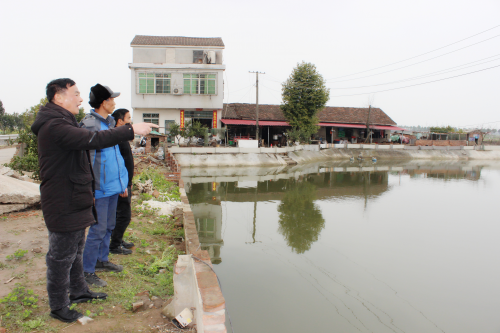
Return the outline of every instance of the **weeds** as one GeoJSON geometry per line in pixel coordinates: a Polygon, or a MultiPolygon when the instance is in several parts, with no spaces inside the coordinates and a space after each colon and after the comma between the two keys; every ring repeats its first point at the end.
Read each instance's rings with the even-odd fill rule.
{"type": "Polygon", "coordinates": [[[8,255],[7,254],[6,259],[9,260],[9,261],[14,259],[19,260],[23,258],[26,253],[28,253],[28,250],[25,250],[19,249],[15,251],[13,255],[8,255]]]}
{"type": "Polygon", "coordinates": [[[27,289],[23,286],[16,284],[16,286],[11,293],[0,300],[0,314],[2,318],[3,324],[7,327],[20,326],[24,328],[28,331],[41,327],[46,324],[39,318],[27,320],[32,316],[34,310],[38,308],[37,301],[38,303],[38,295],[34,294],[33,290],[27,289]]]}
{"type": "Polygon", "coordinates": [[[170,181],[166,179],[164,175],[152,168],[145,169],[141,174],[134,177],[133,182],[135,185],[139,182],[144,182],[148,180],[152,180],[153,184],[153,188],[161,194],[154,200],[161,201],[180,201],[180,196],[179,187],[175,183],[170,181]]]}

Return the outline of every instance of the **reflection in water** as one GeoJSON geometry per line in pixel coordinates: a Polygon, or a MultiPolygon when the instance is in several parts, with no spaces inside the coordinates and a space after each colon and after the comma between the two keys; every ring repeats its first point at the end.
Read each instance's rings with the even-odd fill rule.
{"type": "Polygon", "coordinates": [[[471,164],[415,161],[411,163],[364,165],[340,163],[319,163],[284,169],[260,168],[247,169],[247,174],[240,169],[198,170],[188,168],[183,178],[195,218],[202,248],[208,251],[223,286],[235,328],[242,332],[329,332],[416,333],[469,332],[473,331],[496,332],[498,325],[492,319],[499,309],[496,299],[500,296],[500,288],[496,287],[500,274],[496,264],[500,248],[494,236],[497,232],[494,194],[500,183],[500,168],[485,167],[477,162],[471,164]],[[478,210],[485,218],[477,220],[478,210]],[[464,242],[473,246],[463,247],[464,242]]]}
{"type": "MultiPolygon", "coordinates": [[[[426,178],[442,179],[446,181],[462,179],[477,181],[481,174],[481,166],[469,166],[461,164],[448,164],[441,162],[422,164],[409,163],[401,165],[386,165],[379,163],[375,166],[353,165],[345,162],[323,163],[298,166],[286,169],[280,168],[278,175],[274,168],[253,168],[247,172],[257,173],[262,170],[263,175],[243,176],[239,172],[237,176],[227,176],[235,173],[234,169],[227,169],[226,175],[223,168],[217,169],[217,173],[225,175],[221,183],[217,177],[196,177],[196,169],[187,169],[188,177],[183,175],[189,200],[195,217],[202,249],[208,251],[214,264],[221,263],[220,251],[223,244],[222,233],[222,203],[237,202],[252,202],[252,242],[246,243],[255,243],[257,202],[279,201],[279,231],[295,253],[304,253],[317,241],[324,226],[324,221],[321,211],[313,200],[345,200],[351,198],[363,198],[366,210],[370,200],[380,196],[390,189],[388,180],[390,174],[400,176],[409,175],[411,179],[426,178]]],[[[207,170],[197,170],[205,176],[207,170]]]]}
{"type": "Polygon", "coordinates": [[[287,181],[287,190],[278,208],[279,216],[279,231],[285,238],[288,246],[297,253],[303,253],[310,249],[312,243],[316,242],[325,223],[321,211],[317,205],[313,202],[316,195],[316,188],[313,183],[306,181],[296,181],[292,179],[287,181]]]}

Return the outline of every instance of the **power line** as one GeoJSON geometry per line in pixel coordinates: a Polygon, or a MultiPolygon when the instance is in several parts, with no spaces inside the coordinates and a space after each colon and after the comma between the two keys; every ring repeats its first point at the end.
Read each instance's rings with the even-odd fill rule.
{"type": "Polygon", "coordinates": [[[500,58],[482,62],[474,65],[468,66],[468,65],[488,59],[500,56],[499,54],[493,56],[485,58],[468,63],[433,72],[418,76],[401,80],[388,82],[385,83],[353,87],[329,87],[335,90],[354,89],[378,86],[391,84],[403,82],[419,79],[432,76],[440,75],[451,72],[461,70],[472,67],[499,60],[500,58]]]}
{"type": "MultiPolygon", "coordinates": [[[[465,49],[470,47],[490,40],[499,37],[500,35],[495,36],[487,39],[467,46],[461,48],[444,54],[415,63],[383,72],[356,78],[343,80],[334,81],[333,83],[338,82],[343,82],[355,80],[379,75],[395,71],[401,69],[409,67],[429,61],[434,59],[439,58],[452,53],[465,49]]],[[[333,80],[331,79],[327,79],[329,80],[324,80],[326,81],[333,80]]],[[[387,66],[382,66],[385,67],[387,66]]]]}
{"type": "MultiPolygon", "coordinates": [[[[499,59],[495,59],[487,61],[483,61],[488,59],[500,56],[500,54],[498,54],[470,62],[456,66],[451,67],[426,74],[400,80],[383,83],[363,86],[347,87],[328,87],[335,90],[354,89],[385,85],[403,82],[432,76],[439,75],[476,66],[494,61],[500,60],[499,59]],[[471,64],[478,63],[476,62],[481,62],[472,66],[471,64]],[[470,64],[471,66],[466,66],[470,64]]],[[[266,80],[272,82],[281,83],[281,82],[264,78],[266,80]]],[[[301,86],[299,83],[293,83],[297,86],[301,86]]]]}
{"type": "Polygon", "coordinates": [[[421,54],[416,56],[412,57],[396,62],[386,65],[371,69],[347,75],[336,77],[328,80],[331,80],[350,76],[367,72],[386,67],[403,62],[409,60],[428,54],[456,44],[486,32],[494,29],[500,27],[500,25],[496,26],[476,34],[463,39],[458,41],[439,48],[421,54]]]}
{"type": "Polygon", "coordinates": [[[500,67],[500,65],[496,65],[498,66],[495,66],[479,70],[472,72],[462,74],[454,76],[427,82],[406,86],[395,88],[378,91],[366,93],[352,94],[344,95],[340,95],[330,96],[330,98],[335,97],[342,97],[353,96],[364,95],[383,92],[402,89],[405,88],[416,86],[437,82],[454,78],[472,74],[475,73],[491,69],[498,67],[500,67]]]}

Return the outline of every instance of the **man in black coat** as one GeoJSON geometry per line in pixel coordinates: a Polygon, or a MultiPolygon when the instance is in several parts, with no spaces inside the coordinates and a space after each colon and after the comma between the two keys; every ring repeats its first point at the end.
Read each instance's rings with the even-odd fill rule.
{"type": "Polygon", "coordinates": [[[85,242],[85,228],[95,223],[93,175],[87,150],[109,147],[134,138],[134,134],[144,135],[150,132],[155,125],[143,123],[124,126],[106,131],[94,132],[78,127],[75,116],[79,111],[79,106],[83,100],[74,81],[66,78],[51,81],[46,88],[48,103],[41,107],[31,128],[38,138],[38,147],[41,183],[40,187],[42,211],[49,234],[49,249],[46,256],[47,272],[47,288],[52,317],[65,322],[74,322],[83,315],[69,308],[70,301],[74,303],[86,302],[94,299],[107,297],[106,293],[97,293],[90,291],[85,281],[83,273],[82,254],[85,242]]]}
{"type": "MultiPolygon", "coordinates": [[[[127,194],[119,194],[116,212],[116,223],[111,238],[109,249],[110,253],[126,255],[133,253],[131,249],[135,244],[123,240],[124,234],[131,220],[131,199],[132,193],[131,189],[134,170],[134,162],[131,148],[129,142],[123,142],[118,145],[119,147],[120,153],[124,160],[126,168],[128,172],[128,177],[127,194]]],[[[131,118],[129,110],[121,108],[114,111],[112,115],[116,123],[116,127],[118,127],[130,124],[131,118]]]]}

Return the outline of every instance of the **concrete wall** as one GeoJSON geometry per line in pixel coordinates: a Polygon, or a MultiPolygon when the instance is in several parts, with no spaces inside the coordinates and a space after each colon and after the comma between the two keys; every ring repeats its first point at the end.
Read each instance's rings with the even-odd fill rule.
{"type": "Polygon", "coordinates": [[[286,165],[286,163],[275,154],[262,154],[258,153],[240,154],[224,154],[174,154],[179,163],[182,167],[203,166],[209,167],[222,166],[274,166],[286,165]]]}
{"type": "Polygon", "coordinates": [[[178,161],[170,152],[166,151],[166,161],[171,169],[171,173],[165,175],[166,178],[175,181],[179,184],[183,211],[182,217],[184,227],[186,250],[187,255],[180,255],[174,266],[174,298],[171,304],[176,316],[185,308],[191,309],[194,308],[194,317],[196,324],[196,330],[200,333],[226,333],[225,320],[225,300],[221,290],[209,256],[208,252],[204,250],[200,250],[200,244],[197,232],[195,219],[188,200],[184,186],[184,182],[180,177],[180,169],[178,161]]]}
{"type": "Polygon", "coordinates": [[[193,64],[193,50],[214,51],[216,54],[216,60],[215,64],[223,64],[223,50],[219,48],[207,47],[170,47],[164,46],[160,47],[148,46],[138,47],[140,46],[133,46],[133,63],[165,63],[188,64],[193,64]]]}
{"type": "Polygon", "coordinates": [[[416,140],[415,145],[418,146],[467,146],[468,144],[467,140],[416,140]]]}

